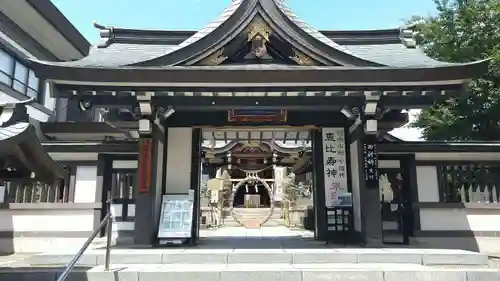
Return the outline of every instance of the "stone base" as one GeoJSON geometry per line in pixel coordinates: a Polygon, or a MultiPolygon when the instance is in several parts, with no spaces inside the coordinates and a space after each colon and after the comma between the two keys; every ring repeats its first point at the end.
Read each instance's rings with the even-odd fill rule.
{"type": "MultiPolygon", "coordinates": [[[[346,264],[392,263],[431,266],[437,265],[442,266],[487,266],[489,263],[487,255],[467,251],[457,250],[417,249],[363,249],[346,248],[332,249],[328,248],[318,249],[209,249],[184,248],[159,248],[155,249],[113,249],[111,263],[116,264],[220,264],[250,264],[254,263],[265,264],[346,264]]],[[[63,265],[68,263],[75,253],[49,253],[34,255],[13,265],[63,265]]],[[[95,266],[104,264],[105,250],[90,250],[83,255],[78,264],[84,266],[95,266]]]]}

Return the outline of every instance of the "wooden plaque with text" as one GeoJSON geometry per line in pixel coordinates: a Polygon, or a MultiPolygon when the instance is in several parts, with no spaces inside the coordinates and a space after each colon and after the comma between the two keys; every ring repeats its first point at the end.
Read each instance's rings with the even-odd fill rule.
{"type": "Polygon", "coordinates": [[[140,139],[139,149],[138,172],[138,193],[147,193],[150,191],[151,173],[152,139],[140,139]]]}

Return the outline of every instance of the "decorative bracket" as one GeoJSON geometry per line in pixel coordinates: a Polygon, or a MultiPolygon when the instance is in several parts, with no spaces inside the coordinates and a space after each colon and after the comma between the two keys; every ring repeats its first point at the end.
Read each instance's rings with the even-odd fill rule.
{"type": "Polygon", "coordinates": [[[218,65],[220,64],[227,59],[227,56],[224,55],[224,48],[221,48],[200,61],[200,65],[204,65],[211,66],[218,65]]]}
{"type": "Polygon", "coordinates": [[[138,103],[139,113],[144,116],[148,116],[152,115],[151,98],[153,96],[153,92],[145,92],[144,95],[138,95],[136,96],[138,103]]]}
{"type": "Polygon", "coordinates": [[[0,103],[0,127],[5,127],[21,122],[29,122],[29,117],[26,106],[34,102],[35,98],[31,98],[23,101],[4,103],[0,103]]]}
{"type": "Polygon", "coordinates": [[[312,59],[304,54],[294,49],[294,55],[289,57],[291,59],[300,65],[311,66],[316,65],[316,62],[312,59]]]}
{"type": "Polygon", "coordinates": [[[402,44],[408,48],[416,48],[417,44],[415,38],[416,32],[415,34],[414,28],[416,24],[411,24],[413,25],[408,25],[400,28],[400,34],[399,36],[402,43],[402,44]]]}
{"type": "Polygon", "coordinates": [[[359,108],[358,107],[354,107],[350,108],[347,106],[345,106],[340,112],[350,120],[354,120],[361,117],[361,112],[359,108]]]}
{"type": "Polygon", "coordinates": [[[249,42],[253,40],[256,36],[260,35],[264,40],[268,42],[271,34],[271,30],[270,28],[264,20],[260,18],[257,18],[249,24],[249,27],[247,31],[247,41],[249,42]]]}
{"type": "Polygon", "coordinates": [[[112,44],[113,42],[115,37],[114,32],[114,27],[110,26],[106,26],[99,24],[95,21],[94,20],[93,25],[93,26],[99,30],[101,41],[97,46],[99,48],[105,48],[112,44]]]}

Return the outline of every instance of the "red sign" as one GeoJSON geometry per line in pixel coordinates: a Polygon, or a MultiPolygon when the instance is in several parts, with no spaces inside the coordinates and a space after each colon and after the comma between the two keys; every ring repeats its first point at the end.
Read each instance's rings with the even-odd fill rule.
{"type": "Polygon", "coordinates": [[[139,149],[138,172],[138,191],[141,193],[147,193],[150,191],[151,173],[152,139],[140,139],[139,149]]]}

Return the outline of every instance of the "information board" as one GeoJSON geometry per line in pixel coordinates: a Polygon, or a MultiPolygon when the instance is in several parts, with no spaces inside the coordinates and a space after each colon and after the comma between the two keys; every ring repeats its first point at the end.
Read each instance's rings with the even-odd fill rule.
{"type": "Polygon", "coordinates": [[[178,195],[164,195],[162,199],[162,203],[160,219],[158,231],[158,238],[163,239],[174,238],[180,238],[182,239],[191,238],[192,220],[194,197],[191,191],[190,194],[178,195]]]}

